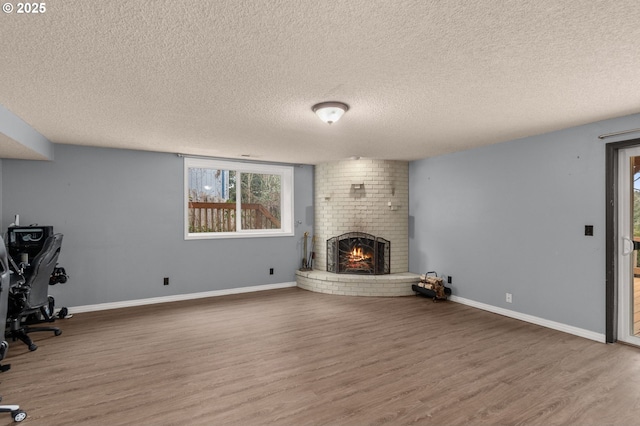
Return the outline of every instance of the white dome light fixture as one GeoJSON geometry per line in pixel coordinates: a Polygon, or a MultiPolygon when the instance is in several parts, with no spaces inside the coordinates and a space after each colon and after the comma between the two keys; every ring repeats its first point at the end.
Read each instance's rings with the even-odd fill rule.
{"type": "Polygon", "coordinates": [[[321,120],[328,124],[336,123],[349,108],[347,104],[340,102],[323,102],[317,104],[312,107],[312,109],[321,120]]]}

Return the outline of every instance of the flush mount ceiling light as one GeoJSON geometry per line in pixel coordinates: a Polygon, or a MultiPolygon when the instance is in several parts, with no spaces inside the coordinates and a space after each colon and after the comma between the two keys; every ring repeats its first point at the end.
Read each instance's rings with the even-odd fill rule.
{"type": "Polygon", "coordinates": [[[341,102],[325,102],[314,105],[312,109],[321,120],[327,124],[331,124],[339,120],[345,112],[349,109],[348,105],[341,102]]]}

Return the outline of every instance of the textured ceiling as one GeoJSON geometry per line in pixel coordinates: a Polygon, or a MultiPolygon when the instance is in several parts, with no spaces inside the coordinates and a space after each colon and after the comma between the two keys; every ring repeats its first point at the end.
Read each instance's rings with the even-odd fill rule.
{"type": "MultiPolygon", "coordinates": [[[[0,14],[0,103],[54,143],[100,146],[195,154],[234,158],[245,154],[259,160],[314,164],[353,156],[407,160],[423,158],[640,112],[640,2],[636,0],[454,0],[408,1],[348,0],[333,2],[301,0],[240,1],[131,0],[127,1],[47,0],[44,15],[0,14]],[[330,126],[321,122],[310,110],[316,102],[340,100],[352,107],[340,121],[330,126]]],[[[10,151],[14,144],[2,142],[2,149],[10,151]]],[[[9,151],[0,152],[0,157],[11,158],[9,151]]]]}

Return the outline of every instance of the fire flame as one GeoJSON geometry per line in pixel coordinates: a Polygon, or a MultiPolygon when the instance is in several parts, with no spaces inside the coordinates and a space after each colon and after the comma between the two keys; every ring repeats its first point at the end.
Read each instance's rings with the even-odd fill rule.
{"type": "Polygon", "coordinates": [[[363,248],[358,247],[354,248],[350,254],[350,260],[353,261],[361,261],[366,260],[370,258],[370,256],[365,255],[365,254],[362,249],[363,248]]]}

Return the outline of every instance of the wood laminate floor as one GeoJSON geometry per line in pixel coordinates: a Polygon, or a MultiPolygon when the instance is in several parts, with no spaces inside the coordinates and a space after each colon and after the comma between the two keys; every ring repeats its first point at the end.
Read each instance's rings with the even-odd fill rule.
{"type": "MultiPolygon", "coordinates": [[[[29,414],[23,425],[465,425],[469,424],[532,425],[640,425],[640,350],[626,345],[606,345],[451,302],[435,303],[420,297],[372,298],[325,295],[292,288],[279,290],[74,315],[71,319],[57,321],[63,332],[62,336],[34,333],[39,349],[31,353],[21,342],[11,342],[8,359],[13,369],[0,375],[3,402],[19,404],[29,414]]],[[[0,413],[0,425],[12,423],[9,415],[0,413]]]]}

